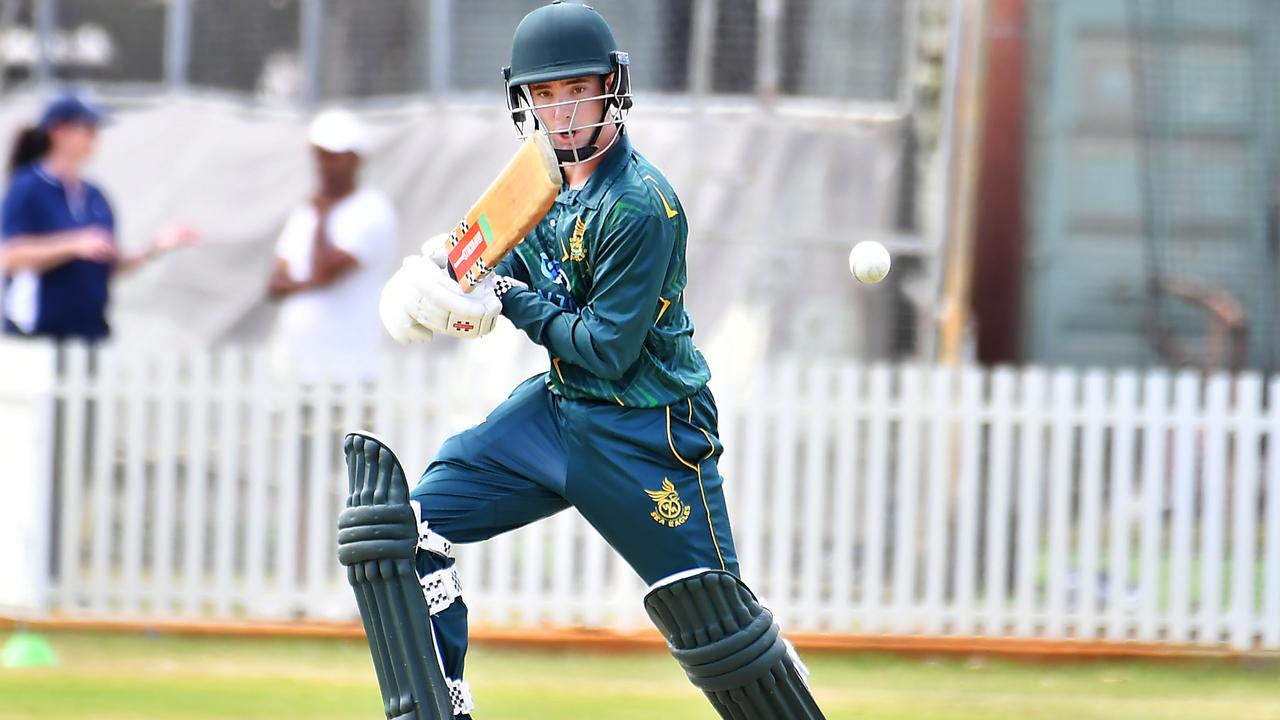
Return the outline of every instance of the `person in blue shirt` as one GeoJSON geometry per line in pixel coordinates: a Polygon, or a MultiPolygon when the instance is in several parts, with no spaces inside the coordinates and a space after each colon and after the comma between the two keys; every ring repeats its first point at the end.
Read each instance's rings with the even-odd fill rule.
{"type": "Polygon", "coordinates": [[[57,98],[47,106],[37,126],[23,130],[15,141],[8,165],[9,182],[0,211],[0,269],[5,275],[4,326],[5,334],[98,340],[110,334],[105,313],[111,274],[132,269],[163,252],[197,241],[194,229],[176,225],[160,230],[147,250],[122,256],[116,241],[116,221],[110,202],[98,187],[84,179],[81,172],[96,148],[98,128],[104,117],[100,109],[73,94],[57,98]]]}

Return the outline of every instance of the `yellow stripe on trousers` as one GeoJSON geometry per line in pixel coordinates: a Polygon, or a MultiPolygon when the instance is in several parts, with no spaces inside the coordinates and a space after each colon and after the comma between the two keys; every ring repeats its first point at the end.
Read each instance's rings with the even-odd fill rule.
{"type": "MultiPolygon", "coordinates": [[[[670,449],[677,460],[687,467],[695,471],[707,518],[711,538],[722,570],[728,570],[716,538],[712,516],[707,499],[700,469],[701,461],[696,465],[689,462],[682,457],[675,448],[671,431],[671,417],[670,406],[666,406],[666,431],[670,449]]],[[[703,434],[707,437],[710,447],[707,457],[714,453],[714,444],[711,444],[710,438],[706,431],[702,430],[703,434]]]]}

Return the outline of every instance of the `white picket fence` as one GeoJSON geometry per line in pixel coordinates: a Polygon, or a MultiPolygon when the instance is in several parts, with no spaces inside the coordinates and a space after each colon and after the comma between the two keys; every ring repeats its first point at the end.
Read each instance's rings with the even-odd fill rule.
{"type": "MultiPolygon", "coordinates": [[[[720,388],[722,466],[743,575],[793,631],[1128,640],[1258,650],[1280,646],[1280,378],[1100,371],[779,364],[756,368],[740,386],[720,388]]],[[[50,579],[45,610],[114,617],[355,618],[354,602],[335,554],[334,523],[346,491],[339,444],[344,430],[367,426],[389,441],[414,475],[443,438],[475,422],[521,378],[514,370],[479,369],[428,354],[384,358],[383,383],[368,387],[304,387],[272,381],[264,356],[227,349],[216,353],[156,354],[65,348],[54,386],[57,408],[51,467],[50,579]]],[[[459,569],[474,625],[633,628],[648,625],[639,602],[644,586],[572,510],[485,543],[458,548],[459,569]]]]}

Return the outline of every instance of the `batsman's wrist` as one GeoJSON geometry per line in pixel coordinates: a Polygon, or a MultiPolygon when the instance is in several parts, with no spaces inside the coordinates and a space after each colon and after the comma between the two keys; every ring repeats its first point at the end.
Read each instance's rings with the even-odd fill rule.
{"type": "Polygon", "coordinates": [[[499,275],[494,274],[493,276],[493,291],[496,297],[500,300],[504,300],[510,293],[522,290],[528,291],[528,287],[522,282],[507,276],[499,275]]]}

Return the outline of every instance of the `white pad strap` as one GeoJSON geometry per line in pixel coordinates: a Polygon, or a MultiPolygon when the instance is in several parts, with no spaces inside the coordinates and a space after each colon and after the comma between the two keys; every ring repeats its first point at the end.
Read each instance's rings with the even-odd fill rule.
{"type": "Polygon", "coordinates": [[[474,710],[475,704],[469,686],[465,681],[446,678],[446,683],[448,687],[453,707],[453,711],[454,715],[466,714],[474,710]]]}
{"type": "Polygon", "coordinates": [[[419,578],[428,607],[430,615],[436,615],[448,608],[463,593],[457,573],[453,567],[448,567],[419,578]]]}
{"type": "Polygon", "coordinates": [[[443,557],[451,557],[451,553],[452,543],[443,536],[433,531],[427,529],[425,520],[419,527],[419,536],[418,547],[443,557]]]}
{"type": "Polygon", "coordinates": [[[418,521],[417,525],[419,537],[417,547],[443,557],[451,557],[452,543],[442,535],[429,529],[429,523],[422,516],[420,503],[415,500],[410,500],[410,504],[418,521]]]}

